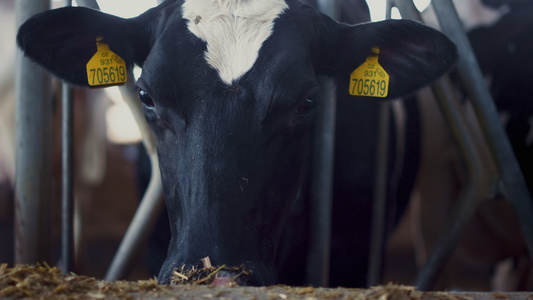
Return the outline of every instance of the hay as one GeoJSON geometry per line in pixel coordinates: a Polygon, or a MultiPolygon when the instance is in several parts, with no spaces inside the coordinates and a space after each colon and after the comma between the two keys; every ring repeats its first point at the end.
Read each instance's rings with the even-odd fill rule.
{"type": "MultiPolygon", "coordinates": [[[[219,274],[225,267],[202,268],[205,272],[201,276],[195,277],[184,270],[178,278],[187,277],[189,281],[184,282],[177,278],[174,285],[159,285],[156,279],[144,280],[133,282],[121,281],[107,282],[84,276],[80,276],[72,273],[62,274],[59,269],[45,264],[33,266],[20,265],[10,269],[7,264],[0,264],[0,298],[21,299],[160,299],[208,299],[215,298],[238,299],[302,299],[311,300],[315,299],[398,300],[423,300],[434,299],[438,300],[497,299],[524,299],[533,300],[533,294],[527,293],[458,293],[436,292],[420,292],[413,287],[393,284],[378,286],[366,289],[326,288],[275,286],[265,287],[224,287],[200,284],[207,284],[219,274]]],[[[232,268],[226,271],[236,274],[244,270],[232,268]]]]}
{"type": "Polygon", "coordinates": [[[188,284],[189,285],[217,285],[216,280],[223,277],[219,274],[224,274],[224,276],[228,276],[224,286],[231,287],[235,287],[241,285],[246,282],[248,277],[252,274],[252,270],[246,270],[244,266],[236,267],[228,267],[224,266],[214,267],[212,266],[208,267],[198,268],[193,267],[187,269],[183,266],[174,270],[171,280],[171,284],[178,285],[188,284]]]}
{"type": "Polygon", "coordinates": [[[0,264],[0,297],[19,298],[28,298],[49,299],[55,298],[70,299],[78,299],[81,297],[87,297],[95,299],[102,299],[111,297],[116,298],[124,298],[124,295],[142,293],[157,292],[161,287],[155,279],[135,282],[118,281],[114,282],[109,282],[99,281],[93,278],[84,276],[79,276],[73,273],[66,274],[62,274],[58,268],[49,266],[45,264],[33,266],[23,265],[18,265],[13,268],[8,268],[8,264],[0,264]]]}

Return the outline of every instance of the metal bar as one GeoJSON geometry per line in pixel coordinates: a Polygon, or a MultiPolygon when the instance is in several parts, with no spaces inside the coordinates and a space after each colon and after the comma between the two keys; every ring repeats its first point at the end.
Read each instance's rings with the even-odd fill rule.
{"type": "Polygon", "coordinates": [[[433,0],[432,4],[443,32],[457,45],[461,59],[458,68],[462,80],[465,84],[465,88],[473,106],[491,153],[500,173],[507,197],[512,204],[517,215],[530,257],[533,258],[533,203],[524,178],[505,132],[499,121],[499,116],[487,88],[483,77],[466,35],[463,30],[458,16],[451,0],[433,0]]]}
{"type": "Polygon", "coordinates": [[[405,19],[410,19],[422,22],[421,18],[420,13],[414,4],[413,4],[412,0],[390,0],[392,3],[391,7],[393,6],[398,8],[402,17],[405,19]]]}
{"type": "Polygon", "coordinates": [[[320,11],[325,14],[338,21],[340,2],[342,0],[317,0],[317,6],[320,11]]]}
{"type": "MultiPolygon", "coordinates": [[[[311,222],[310,247],[308,257],[307,282],[315,286],[329,286],[331,235],[332,203],[335,129],[336,111],[336,90],[334,83],[324,78],[319,78],[319,82],[322,92],[322,98],[318,105],[314,131],[311,183],[311,222]]],[[[323,0],[317,0],[319,10],[337,20],[339,1],[323,0]]]]}
{"type": "MultiPolygon", "coordinates": [[[[62,232],[61,249],[62,271],[65,274],[73,271],[74,265],[73,252],[74,254],[74,236],[73,225],[74,202],[73,189],[74,185],[73,142],[73,130],[74,126],[73,121],[73,90],[67,83],[62,83],[62,132],[61,136],[62,142],[62,192],[61,196],[62,202],[62,232]]],[[[72,0],[64,0],[63,6],[72,6],[72,0]]]]}
{"type": "MultiPolygon", "coordinates": [[[[16,172],[15,195],[15,264],[28,264],[50,260],[50,205],[51,167],[50,163],[51,153],[50,143],[51,139],[51,119],[52,113],[49,76],[44,70],[23,56],[22,52],[17,50],[16,91],[17,98],[16,109],[16,172]]],[[[15,3],[16,11],[17,27],[34,14],[50,9],[49,0],[19,0],[15,3]]]]}
{"type": "Polygon", "coordinates": [[[386,13],[385,18],[387,19],[391,19],[392,17],[392,8],[395,7],[394,2],[396,1],[392,0],[386,0],[386,13]]]}
{"type": "Polygon", "coordinates": [[[322,98],[318,105],[314,128],[311,185],[311,223],[310,246],[308,259],[307,278],[308,283],[317,286],[328,286],[329,282],[332,206],[334,153],[336,108],[336,90],[333,82],[323,78],[319,78],[319,82],[322,92],[322,98]]]}
{"type": "Polygon", "coordinates": [[[424,265],[419,271],[415,279],[414,284],[419,290],[424,291],[430,290],[434,285],[459,242],[460,239],[468,222],[471,219],[477,208],[478,201],[475,201],[479,195],[473,184],[468,184],[460,193],[457,204],[444,227],[443,233],[439,238],[432,248],[431,254],[427,259],[424,265]]]}
{"type": "Polygon", "coordinates": [[[386,219],[385,215],[388,186],[387,176],[388,170],[388,162],[390,114],[390,104],[384,101],[380,106],[378,114],[378,138],[377,145],[375,182],[373,194],[374,198],[373,202],[370,249],[369,256],[369,265],[367,277],[367,286],[374,286],[380,283],[382,275],[383,253],[385,242],[385,225],[386,219]]]}
{"type": "Polygon", "coordinates": [[[441,235],[432,248],[431,253],[415,279],[415,286],[421,290],[428,290],[432,287],[457,246],[467,224],[475,212],[479,204],[482,200],[483,194],[480,192],[487,186],[488,174],[482,169],[480,161],[476,151],[476,146],[468,130],[465,120],[461,114],[462,110],[461,106],[451,93],[453,86],[447,79],[439,79],[432,87],[435,96],[460,152],[466,163],[467,171],[467,181],[458,198],[457,203],[443,230],[441,235]]]}
{"type": "Polygon", "coordinates": [[[74,127],[73,120],[73,89],[67,84],[63,82],[62,89],[62,245],[61,249],[62,261],[62,270],[65,274],[73,271],[74,263],[73,255],[74,251],[73,211],[74,201],[73,191],[74,183],[74,167],[73,140],[74,136],[73,131],[74,127]]]}
{"type": "Polygon", "coordinates": [[[111,281],[125,278],[134,262],[136,255],[147,240],[150,232],[152,231],[164,205],[162,194],[162,187],[161,178],[154,137],[146,121],[140,103],[133,92],[135,84],[133,78],[133,74],[130,73],[128,82],[121,89],[122,94],[132,113],[141,132],[143,142],[146,148],[151,161],[152,173],[148,187],[128,229],[122,240],[120,245],[106,274],[105,281],[111,281]]]}
{"type": "MultiPolygon", "coordinates": [[[[368,270],[366,286],[374,286],[379,284],[382,278],[383,258],[383,253],[385,242],[385,225],[386,219],[385,215],[387,191],[387,174],[389,141],[390,111],[391,107],[389,103],[384,102],[380,104],[378,115],[378,127],[377,132],[378,136],[376,146],[377,148],[375,182],[373,194],[372,222],[371,227],[368,270]]],[[[386,0],[386,18],[390,20],[393,4],[393,0],[386,0]]]]}
{"type": "Polygon", "coordinates": [[[152,174],[148,187],[138,208],[126,232],[107,272],[105,278],[106,281],[110,281],[124,279],[133,265],[141,247],[144,246],[150,233],[153,229],[158,218],[161,213],[164,203],[162,195],[162,187],[159,166],[157,158],[157,154],[149,154],[152,167],[152,174]]]}
{"type": "Polygon", "coordinates": [[[100,10],[99,6],[96,0],[78,0],[76,1],[78,5],[78,6],[82,6],[90,8],[97,10],[100,10]]]}

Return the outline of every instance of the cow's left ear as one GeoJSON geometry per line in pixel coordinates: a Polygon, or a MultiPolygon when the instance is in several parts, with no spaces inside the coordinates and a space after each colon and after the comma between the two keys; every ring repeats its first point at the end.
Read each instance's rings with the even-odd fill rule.
{"type": "Polygon", "coordinates": [[[91,9],[80,7],[69,7],[48,11],[35,15],[24,23],[19,29],[17,37],[17,42],[24,54],[61,79],[73,84],[83,86],[88,86],[86,64],[97,52],[96,37],[102,37],[102,43],[108,44],[110,49],[124,60],[129,68],[135,63],[142,63],[148,52],[148,46],[146,29],[140,26],[139,18],[125,19],[110,15],[91,9]]]}
{"type": "Polygon", "coordinates": [[[458,59],[457,49],[453,43],[441,32],[416,22],[405,20],[388,20],[380,22],[367,23],[354,26],[340,25],[337,29],[336,37],[331,49],[330,63],[337,72],[338,77],[350,80],[350,74],[365,62],[369,56],[377,56],[378,62],[390,77],[387,100],[405,96],[430,83],[451,69],[458,59]],[[375,53],[376,49],[379,49],[379,54],[375,53]]]}

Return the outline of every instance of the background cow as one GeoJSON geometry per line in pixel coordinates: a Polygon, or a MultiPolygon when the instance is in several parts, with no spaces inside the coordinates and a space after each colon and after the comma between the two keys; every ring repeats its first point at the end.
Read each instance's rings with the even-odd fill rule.
{"type": "MultiPolygon", "coordinates": [[[[118,145],[108,142],[105,110],[110,106],[111,100],[105,90],[85,89],[77,87],[74,92],[75,179],[75,194],[76,208],[75,225],[76,238],[75,272],[93,276],[102,277],[111,259],[119,239],[121,238],[134,211],[133,168],[125,154],[133,152],[128,146],[118,145]]],[[[14,202],[15,164],[15,55],[16,46],[15,0],[1,0],[0,5],[0,18],[2,22],[0,37],[3,41],[0,45],[0,245],[0,262],[14,263],[14,202]]],[[[50,143],[53,149],[52,161],[51,218],[51,242],[49,246],[52,252],[50,263],[54,263],[59,256],[60,234],[60,198],[59,194],[61,173],[60,148],[60,137],[61,83],[57,80],[51,80],[53,114],[52,135],[53,139],[50,143]]],[[[141,273],[137,267],[136,274],[141,273]]]]}
{"type": "MultiPolygon", "coordinates": [[[[175,267],[199,265],[201,257],[210,256],[214,264],[245,265],[254,271],[249,284],[269,284],[276,281],[274,262],[280,237],[291,206],[299,196],[307,196],[309,146],[315,106],[321,97],[317,76],[337,77],[341,90],[346,90],[350,74],[370,56],[379,55],[379,62],[390,76],[387,99],[394,99],[412,92],[449,70],[457,56],[454,45],[439,32],[411,21],[390,21],[349,27],[335,22],[298,0],[222,1],[189,1],[168,1],[136,18],[123,19],[82,8],[65,8],[39,14],[24,24],[19,31],[18,43],[28,56],[58,76],[74,84],[88,86],[86,63],[96,52],[96,40],[99,36],[131,67],[135,63],[143,66],[143,73],[137,83],[147,119],[156,137],[166,201],[171,222],[172,238],[167,259],[158,279],[166,284],[175,267]]],[[[368,215],[368,207],[357,199],[349,186],[343,186],[335,200],[351,205],[355,215],[336,216],[354,221],[352,230],[366,226],[358,223],[360,215],[368,215]]],[[[337,145],[338,160],[349,163],[357,144],[352,139],[350,146],[337,145]]],[[[354,180],[353,172],[359,165],[345,168],[336,184],[344,182],[348,185],[354,180]]],[[[351,119],[349,124],[343,124],[337,130],[351,136],[351,129],[363,120],[351,119]]],[[[351,268],[337,271],[348,276],[351,268]]]]}
{"type": "MultiPolygon", "coordinates": [[[[13,196],[14,176],[14,110],[15,103],[14,98],[14,57],[16,47],[14,43],[7,43],[5,42],[0,45],[0,236],[4,236],[13,241],[13,233],[11,224],[13,221],[11,217],[13,209],[12,200],[13,196]]],[[[15,28],[14,7],[14,1],[2,1],[0,4],[0,17],[5,24],[0,28],[0,37],[5,41],[14,40],[16,32],[15,28]]],[[[0,250],[0,258],[4,258],[6,262],[10,262],[13,255],[13,247],[3,247],[0,250]]]]}
{"type": "MultiPolygon", "coordinates": [[[[487,1],[488,6],[478,1],[457,1],[458,6],[479,7],[471,11],[486,12],[475,25],[465,20],[469,29],[469,38],[481,68],[486,77],[490,92],[500,113],[501,119],[523,172],[530,191],[533,191],[533,151],[532,138],[533,108],[531,101],[533,94],[533,81],[531,52],[533,47],[530,37],[533,32],[533,23],[530,17],[533,12],[533,7],[529,1],[487,1]]],[[[435,288],[440,289],[458,288],[466,289],[531,290],[531,263],[511,204],[499,194],[494,194],[495,187],[487,186],[485,200],[492,200],[482,202],[466,229],[459,245],[435,288]],[[466,272],[471,272],[478,279],[476,285],[459,279],[466,272]]],[[[421,169],[411,209],[412,226],[419,265],[424,261],[454,207],[459,192],[466,182],[464,164],[435,102],[430,100],[429,90],[420,94],[423,120],[423,138],[424,144],[421,169]]],[[[463,91],[458,89],[457,93],[462,102],[465,116],[476,144],[483,144],[483,137],[473,111],[466,99],[463,91]]],[[[486,149],[482,148],[479,155],[487,172],[495,172],[495,167],[486,149]]]]}

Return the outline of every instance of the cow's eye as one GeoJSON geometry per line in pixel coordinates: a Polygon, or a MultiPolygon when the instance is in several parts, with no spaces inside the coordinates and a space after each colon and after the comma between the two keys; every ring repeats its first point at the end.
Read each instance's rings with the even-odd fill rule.
{"type": "Polygon", "coordinates": [[[143,89],[139,89],[138,94],[139,100],[148,108],[153,108],[155,105],[153,100],[149,94],[144,90],[143,89]]]}
{"type": "Polygon", "coordinates": [[[300,115],[306,115],[310,113],[316,106],[316,100],[313,98],[303,98],[299,103],[296,109],[296,113],[300,115]]]}

